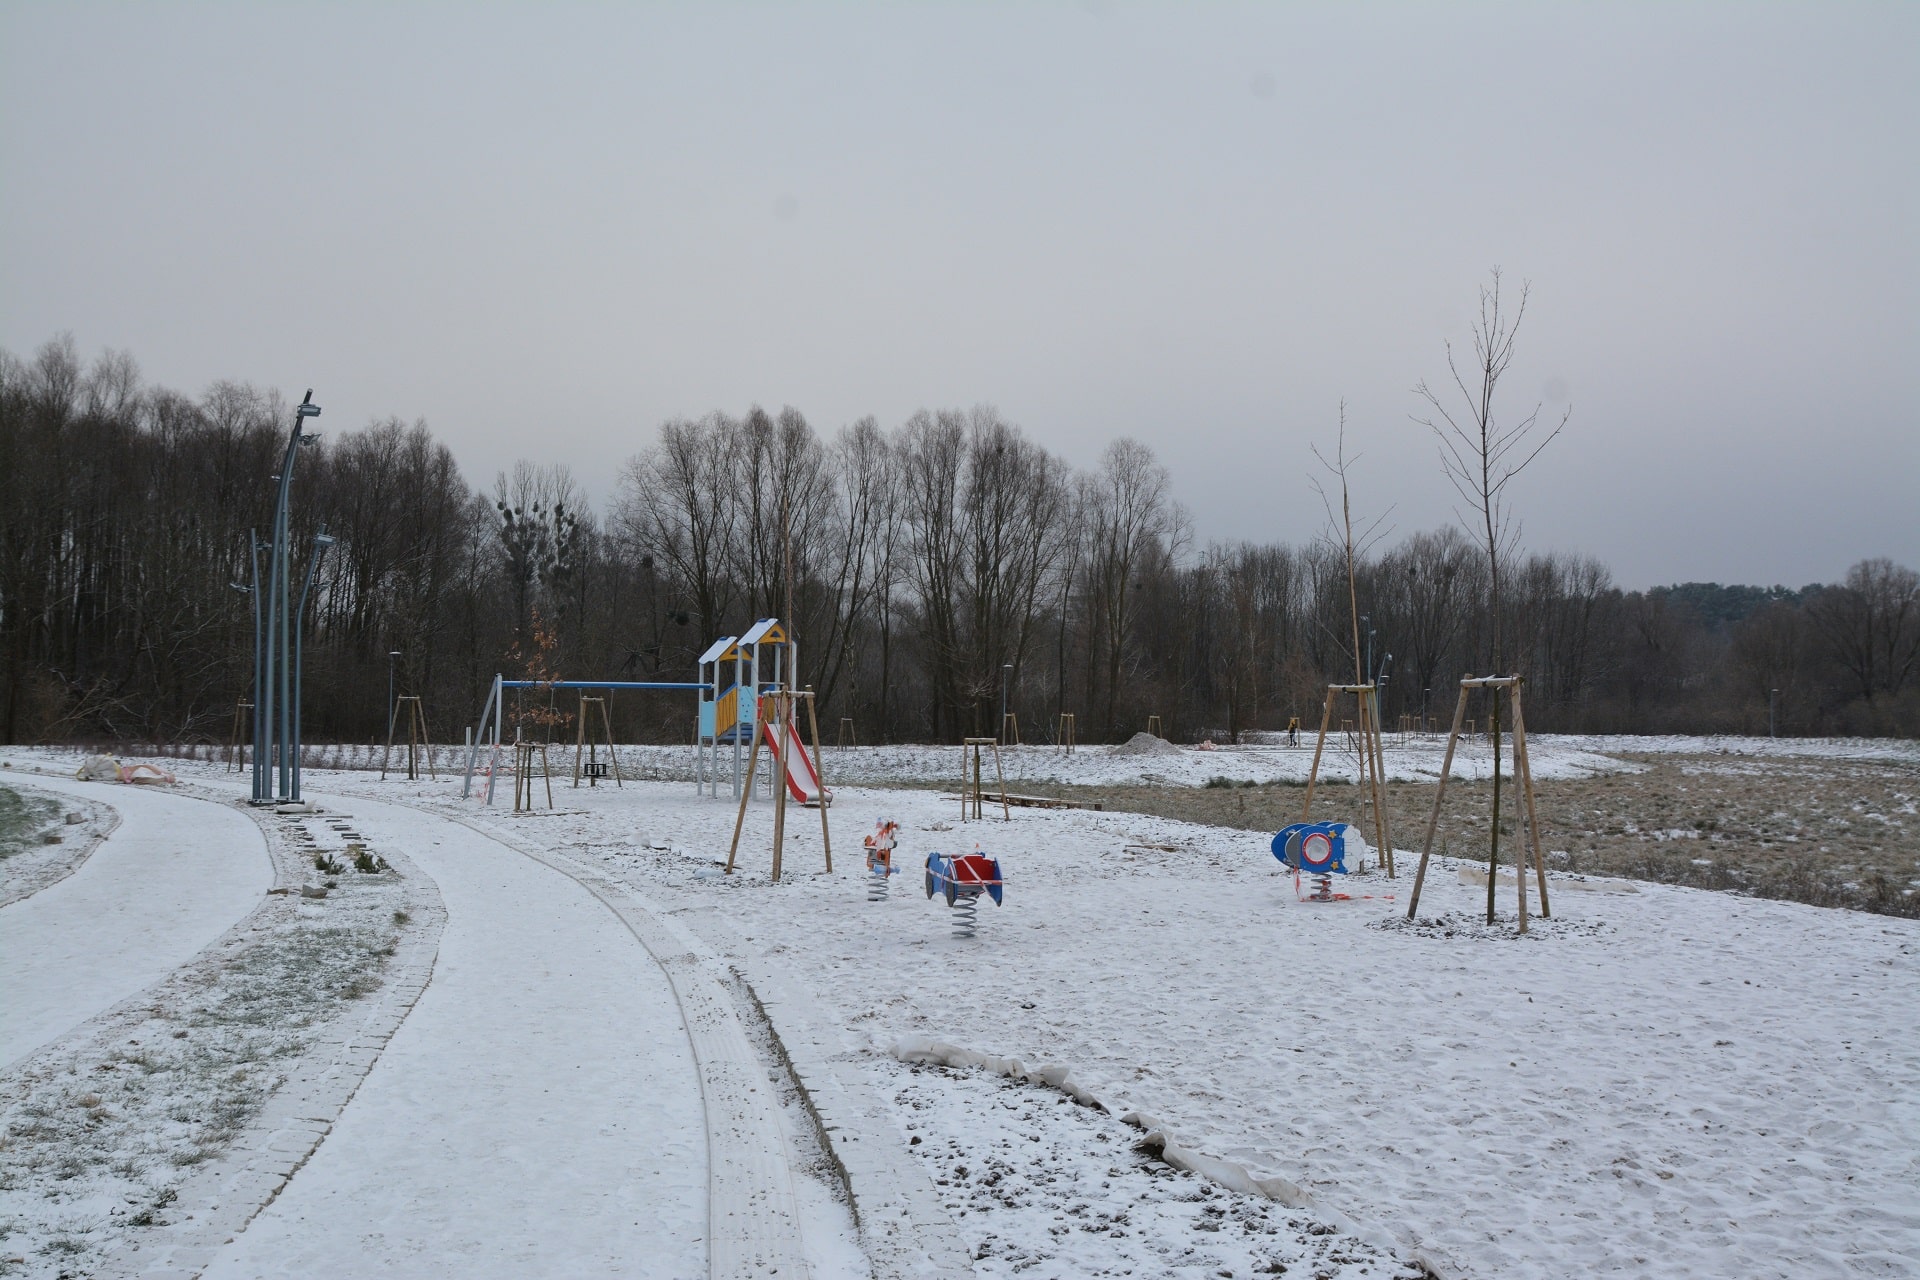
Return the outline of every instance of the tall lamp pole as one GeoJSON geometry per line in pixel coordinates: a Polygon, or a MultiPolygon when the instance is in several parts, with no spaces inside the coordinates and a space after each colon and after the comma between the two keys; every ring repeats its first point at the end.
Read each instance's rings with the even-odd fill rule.
{"type": "MultiPolygon", "coordinates": [[[[279,475],[272,534],[266,620],[266,657],[263,680],[265,711],[263,722],[274,736],[279,758],[278,796],[282,801],[294,800],[292,766],[289,752],[292,740],[291,674],[288,548],[289,505],[291,477],[301,443],[317,437],[303,436],[304,420],[321,414],[321,408],[311,402],[311,388],[297,410],[279,475]],[[273,721],[277,709],[278,725],[273,721]]],[[[254,803],[271,803],[264,786],[254,803]]]]}
{"type": "Polygon", "coordinates": [[[301,759],[301,714],[303,637],[307,603],[315,577],[326,552],[335,542],[322,525],[316,533],[298,609],[295,613],[293,675],[292,760],[292,780],[291,799],[300,801],[301,759]]]}

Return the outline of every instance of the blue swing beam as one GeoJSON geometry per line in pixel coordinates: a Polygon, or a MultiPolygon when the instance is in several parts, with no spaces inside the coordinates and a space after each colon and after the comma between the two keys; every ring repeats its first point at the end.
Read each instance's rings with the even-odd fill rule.
{"type": "Polygon", "coordinates": [[[500,739],[500,721],[504,711],[504,692],[509,689],[578,689],[680,691],[705,689],[706,685],[699,682],[668,682],[581,680],[544,681],[511,680],[497,674],[490,688],[474,740],[470,746],[469,758],[463,779],[462,798],[470,796],[479,754],[485,742],[490,723],[493,733],[492,756],[485,789],[484,802],[491,804],[493,779],[499,765],[500,739]]]}

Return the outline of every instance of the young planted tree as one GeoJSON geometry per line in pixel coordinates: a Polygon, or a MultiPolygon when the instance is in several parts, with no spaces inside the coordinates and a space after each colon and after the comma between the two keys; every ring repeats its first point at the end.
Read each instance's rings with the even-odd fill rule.
{"type": "MultiPolygon", "coordinates": [[[[1496,267],[1480,293],[1480,313],[1473,327],[1473,362],[1467,365],[1449,341],[1446,356],[1453,388],[1436,391],[1423,380],[1414,389],[1432,413],[1413,419],[1431,431],[1439,442],[1443,469],[1465,506],[1455,509],[1463,525],[1480,538],[1488,570],[1487,623],[1492,671],[1499,675],[1507,663],[1502,626],[1503,583],[1502,570],[1517,544],[1519,527],[1512,519],[1506,497],[1508,486],[1564,428],[1571,415],[1570,406],[1550,431],[1539,434],[1541,405],[1511,422],[1496,414],[1495,398],[1498,385],[1512,361],[1517,333],[1524,317],[1531,286],[1524,281],[1512,313],[1503,310],[1501,270],[1496,267]]],[[[1501,795],[1499,702],[1496,694],[1491,702],[1489,725],[1494,763],[1487,906],[1489,924],[1494,914],[1501,795]]]]}

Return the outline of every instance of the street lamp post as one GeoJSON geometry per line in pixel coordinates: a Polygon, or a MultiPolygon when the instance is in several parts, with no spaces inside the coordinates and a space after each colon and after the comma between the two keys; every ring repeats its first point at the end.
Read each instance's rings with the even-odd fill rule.
{"type": "Polygon", "coordinates": [[[1769,690],[1769,738],[1777,737],[1775,712],[1776,698],[1779,690],[1775,688],[1769,690]]]}
{"type": "Polygon", "coordinates": [[[296,802],[300,800],[301,756],[301,722],[302,664],[304,625],[307,603],[315,577],[326,552],[335,542],[322,525],[316,533],[295,619],[294,633],[292,731],[292,775],[291,798],[296,802]]]}
{"type": "MultiPolygon", "coordinates": [[[[292,629],[289,605],[288,539],[290,483],[300,444],[317,437],[303,436],[304,420],[321,415],[320,407],[311,403],[311,388],[295,412],[295,418],[279,475],[272,535],[266,611],[266,641],[263,680],[265,712],[262,722],[274,736],[279,758],[279,799],[294,800],[292,764],[289,754],[292,738],[290,635],[292,629]],[[278,727],[273,720],[277,709],[278,727]]],[[[271,802],[264,785],[254,803],[271,802]]]]}

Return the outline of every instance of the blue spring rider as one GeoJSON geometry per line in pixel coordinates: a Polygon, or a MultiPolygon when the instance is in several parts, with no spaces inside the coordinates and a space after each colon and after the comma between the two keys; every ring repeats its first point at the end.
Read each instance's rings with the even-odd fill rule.
{"type": "Polygon", "coordinates": [[[976,934],[979,897],[984,891],[997,906],[1003,903],[1004,879],[998,860],[985,855],[976,849],[975,853],[950,857],[936,852],[930,853],[926,861],[925,884],[927,897],[931,899],[937,894],[943,896],[954,915],[953,937],[972,938],[976,934]]]}
{"type": "Polygon", "coordinates": [[[1297,895],[1302,901],[1325,902],[1349,900],[1349,895],[1332,891],[1332,876],[1349,874],[1344,862],[1348,833],[1354,831],[1350,824],[1332,822],[1328,823],[1297,823],[1284,828],[1271,841],[1271,850],[1276,859],[1293,870],[1297,895]],[[1301,888],[1301,877],[1303,873],[1312,878],[1312,893],[1304,893],[1301,888]]]}

